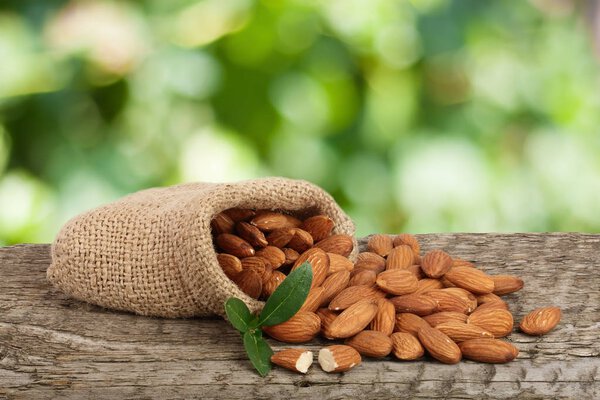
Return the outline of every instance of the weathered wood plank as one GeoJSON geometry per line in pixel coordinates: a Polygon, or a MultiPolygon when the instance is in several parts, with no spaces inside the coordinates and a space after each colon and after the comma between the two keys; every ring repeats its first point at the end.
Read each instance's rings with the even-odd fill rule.
{"type": "MultiPolygon", "coordinates": [[[[20,399],[43,398],[245,398],[319,397],[332,398],[363,397],[376,398],[567,398],[592,399],[600,396],[600,235],[568,234],[442,234],[419,236],[424,249],[443,248],[455,255],[471,260],[490,273],[512,273],[522,276],[527,284],[523,291],[506,297],[517,319],[533,308],[547,304],[557,304],[563,308],[563,320],[556,330],[544,337],[534,338],[515,332],[510,336],[521,352],[517,361],[502,366],[465,362],[450,367],[430,360],[408,363],[366,360],[362,366],[346,374],[326,374],[315,365],[305,377],[277,369],[264,379],[257,376],[245,359],[238,334],[220,319],[170,320],[142,317],[106,310],[69,299],[46,283],[45,271],[49,263],[48,245],[25,245],[0,249],[0,398],[20,399]]],[[[316,340],[307,346],[316,352],[326,341],[316,340]]],[[[271,340],[275,349],[285,346],[271,340]]]]}

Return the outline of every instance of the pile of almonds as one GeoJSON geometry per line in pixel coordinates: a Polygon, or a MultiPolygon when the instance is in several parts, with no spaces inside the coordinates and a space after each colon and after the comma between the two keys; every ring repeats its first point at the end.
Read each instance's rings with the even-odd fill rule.
{"type": "MultiPolygon", "coordinates": [[[[432,250],[421,257],[420,246],[416,238],[408,233],[392,236],[379,234],[369,237],[366,252],[359,253],[355,264],[347,258],[353,250],[352,237],[345,235],[332,235],[333,221],[325,215],[313,216],[302,221],[284,213],[263,210],[231,209],[218,214],[212,221],[214,240],[219,251],[218,260],[225,273],[246,293],[255,298],[267,298],[291,270],[309,260],[313,269],[313,281],[308,297],[299,312],[289,320],[281,324],[263,328],[274,339],[289,343],[308,342],[319,334],[328,339],[346,342],[321,349],[318,357],[321,367],[328,372],[344,372],[359,364],[362,356],[381,358],[391,354],[399,360],[415,360],[424,356],[425,352],[442,363],[455,364],[463,358],[486,363],[505,363],[517,357],[518,349],[511,343],[499,339],[512,333],[514,322],[508,304],[500,297],[523,288],[523,280],[513,275],[489,275],[477,269],[471,262],[450,256],[442,250],[432,250]]],[[[520,322],[520,330],[531,335],[542,335],[553,329],[559,322],[562,313],[558,307],[544,307],[533,311],[520,322]]],[[[304,374],[312,363],[312,352],[305,349],[295,348],[280,351],[271,357],[273,363],[304,374]]]]}

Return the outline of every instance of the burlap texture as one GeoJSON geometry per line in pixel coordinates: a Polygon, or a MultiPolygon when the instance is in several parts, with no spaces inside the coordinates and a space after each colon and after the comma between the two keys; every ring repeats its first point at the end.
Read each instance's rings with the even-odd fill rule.
{"type": "MultiPolygon", "coordinates": [[[[244,300],[252,310],[260,309],[263,303],[255,300],[244,294],[223,272],[218,263],[212,241],[210,221],[215,214],[232,207],[283,210],[300,217],[321,214],[329,215],[335,222],[334,233],[343,233],[354,236],[354,224],[335,202],[331,196],[318,187],[305,181],[280,178],[264,178],[228,184],[196,183],[144,190],[127,196],[117,201],[82,214],[69,221],[61,230],[52,245],[52,263],[47,272],[49,281],[74,298],[109,308],[134,312],[138,314],[173,318],[224,314],[223,305],[227,298],[234,296],[244,300]]],[[[351,257],[356,257],[357,244],[351,257]]]]}

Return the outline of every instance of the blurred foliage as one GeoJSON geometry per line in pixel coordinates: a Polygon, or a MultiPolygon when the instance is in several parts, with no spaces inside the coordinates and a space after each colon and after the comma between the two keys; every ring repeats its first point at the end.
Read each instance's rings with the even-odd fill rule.
{"type": "Polygon", "coordinates": [[[275,174],[307,179],[327,189],[357,222],[359,235],[372,232],[491,231],[598,231],[600,227],[600,76],[584,8],[571,1],[500,2],[428,0],[296,0],[54,1],[3,0],[0,4],[0,245],[26,241],[50,241],[62,223],[77,213],[142,188],[195,180],[228,181],[275,174]]]}

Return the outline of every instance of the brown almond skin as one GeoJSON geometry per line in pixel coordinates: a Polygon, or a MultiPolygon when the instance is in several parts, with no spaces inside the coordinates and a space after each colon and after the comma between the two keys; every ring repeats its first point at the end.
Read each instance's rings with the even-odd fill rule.
{"type": "Polygon", "coordinates": [[[294,228],[284,228],[278,229],[273,231],[266,236],[266,239],[269,245],[279,248],[285,247],[293,238],[295,233],[294,228]]]}
{"type": "Polygon", "coordinates": [[[392,249],[387,256],[386,263],[386,270],[401,269],[405,269],[412,265],[414,261],[414,255],[412,250],[410,246],[404,245],[400,245],[392,249]]]}
{"type": "Polygon", "coordinates": [[[448,254],[441,250],[432,250],[426,254],[423,258],[421,262],[421,267],[423,271],[428,277],[433,278],[438,278],[442,277],[445,273],[449,271],[453,263],[452,259],[448,254]]]}
{"type": "Polygon", "coordinates": [[[350,279],[350,272],[345,270],[341,270],[326,277],[321,286],[323,287],[324,291],[321,300],[321,306],[327,306],[334,297],[340,292],[347,287],[350,279]]]}
{"type": "Polygon", "coordinates": [[[409,294],[407,295],[393,297],[389,299],[398,313],[411,313],[420,316],[430,315],[438,310],[436,301],[426,295],[418,294],[409,294]]]}
{"type": "Polygon", "coordinates": [[[414,292],[422,294],[427,292],[431,290],[440,289],[444,287],[440,280],[436,279],[429,278],[419,279],[417,290],[414,292]]]}
{"type": "Polygon", "coordinates": [[[394,356],[400,360],[404,360],[406,361],[420,359],[424,354],[424,348],[415,336],[404,332],[396,332],[391,335],[392,349],[394,356]]]}
{"type": "Polygon", "coordinates": [[[396,247],[403,245],[408,245],[412,249],[414,256],[418,256],[420,252],[420,245],[416,237],[410,234],[400,234],[393,238],[393,246],[396,247]]]}
{"type": "Polygon", "coordinates": [[[296,367],[296,363],[302,354],[309,351],[308,349],[298,348],[289,348],[278,351],[271,356],[271,362],[274,364],[292,371],[296,372],[300,372],[296,367]]]}
{"type": "Polygon", "coordinates": [[[264,232],[271,232],[278,229],[291,228],[296,228],[301,225],[301,221],[291,216],[276,212],[262,211],[253,218],[250,223],[255,226],[259,229],[264,232]]]}
{"type": "Polygon", "coordinates": [[[292,271],[301,266],[305,262],[309,262],[312,268],[313,276],[311,287],[320,286],[326,278],[329,267],[329,258],[324,250],[317,248],[311,248],[300,255],[292,267],[292,271]]]}
{"type": "Polygon", "coordinates": [[[293,265],[300,255],[298,252],[292,249],[288,248],[282,248],[282,252],[283,252],[285,256],[285,260],[283,264],[284,265],[293,265]]]}
{"type": "Polygon", "coordinates": [[[437,311],[453,311],[462,313],[467,314],[471,308],[471,303],[463,298],[455,294],[450,292],[444,291],[444,289],[439,289],[426,292],[424,295],[429,297],[436,301],[437,305],[437,311]]]}
{"type": "Polygon", "coordinates": [[[470,315],[467,320],[467,323],[475,325],[493,334],[497,338],[506,336],[512,332],[514,323],[512,315],[509,311],[502,309],[493,309],[489,310],[477,310],[470,315]]]}
{"type": "Polygon", "coordinates": [[[459,347],[464,358],[474,361],[488,363],[504,363],[509,362],[516,358],[518,354],[518,349],[512,344],[496,339],[483,338],[481,339],[472,339],[459,343],[459,347]]]}
{"type": "Polygon", "coordinates": [[[216,240],[217,246],[223,250],[223,252],[233,255],[239,258],[249,257],[255,255],[255,251],[253,247],[247,242],[239,237],[239,236],[227,233],[217,235],[216,240]]]}
{"type": "Polygon", "coordinates": [[[348,286],[354,286],[363,285],[372,286],[376,283],[377,275],[374,271],[366,269],[360,268],[353,270],[348,286]]]}
{"type": "Polygon", "coordinates": [[[543,335],[555,328],[560,321],[561,317],[561,310],[557,307],[542,307],[532,311],[524,317],[520,324],[520,330],[529,335],[543,335]]]}
{"type": "Polygon", "coordinates": [[[446,335],[440,331],[427,325],[426,327],[422,327],[418,332],[418,339],[431,356],[441,362],[447,364],[455,364],[459,362],[462,357],[460,348],[456,344],[455,342],[446,335]]]}
{"type": "Polygon", "coordinates": [[[262,291],[262,295],[267,298],[272,295],[275,290],[283,281],[286,277],[286,275],[279,271],[273,270],[267,282],[263,283],[262,291]]]}
{"type": "Polygon", "coordinates": [[[524,283],[522,279],[516,276],[510,275],[496,275],[494,276],[490,276],[494,283],[494,288],[493,293],[500,296],[512,293],[523,289],[524,283]]]}
{"type": "Polygon", "coordinates": [[[315,242],[321,241],[331,235],[332,230],[334,226],[333,220],[329,217],[325,215],[315,215],[317,216],[310,217],[303,221],[300,227],[302,229],[310,234],[315,242]]]}
{"type": "Polygon", "coordinates": [[[305,311],[316,312],[321,305],[324,288],[322,287],[313,287],[309,292],[305,301],[301,307],[299,311],[305,311]]]}
{"type": "Polygon", "coordinates": [[[329,304],[328,308],[333,311],[340,311],[346,309],[357,302],[366,299],[376,303],[381,298],[385,297],[386,294],[372,287],[364,285],[359,285],[357,286],[349,286],[336,295],[329,304]]]}
{"type": "Polygon", "coordinates": [[[445,334],[457,343],[468,340],[472,339],[483,338],[493,338],[494,336],[489,332],[472,324],[468,324],[463,322],[450,321],[444,323],[438,324],[435,328],[439,330],[445,334]]]}
{"type": "Polygon", "coordinates": [[[235,223],[229,216],[224,213],[220,213],[215,215],[211,221],[211,227],[214,234],[232,233],[234,229],[235,223]]]}
{"type": "Polygon", "coordinates": [[[352,347],[358,351],[361,355],[376,358],[386,357],[392,350],[392,341],[390,337],[381,332],[372,330],[363,330],[356,335],[345,340],[345,344],[352,347]]]}
{"type": "Polygon", "coordinates": [[[502,301],[496,301],[492,302],[488,302],[480,305],[474,310],[476,311],[489,310],[494,309],[498,309],[509,310],[508,304],[506,302],[502,301]]]}
{"type": "Polygon", "coordinates": [[[329,269],[328,274],[332,274],[341,270],[353,271],[354,265],[348,258],[334,253],[327,253],[330,261],[330,265],[329,269]]]}
{"type": "Polygon", "coordinates": [[[445,312],[440,312],[429,315],[422,318],[428,322],[430,326],[435,327],[440,324],[448,322],[457,322],[466,323],[468,316],[465,314],[458,312],[453,312],[443,311],[445,312]]]}
{"type": "Polygon", "coordinates": [[[351,236],[343,234],[335,234],[337,235],[332,235],[316,243],[314,246],[323,250],[327,253],[333,253],[348,257],[351,253],[354,247],[353,240],[351,236]]]}
{"type": "Polygon", "coordinates": [[[260,257],[254,256],[243,258],[242,257],[241,262],[243,270],[253,270],[259,274],[262,277],[266,269],[266,265],[265,260],[260,257]]]}
{"type": "Polygon", "coordinates": [[[468,306],[467,312],[469,313],[475,310],[478,305],[476,296],[470,292],[462,288],[457,287],[445,288],[441,291],[448,293],[453,294],[462,299],[468,306]]]}
{"type": "Polygon", "coordinates": [[[419,329],[423,327],[429,327],[428,323],[420,317],[415,314],[409,313],[400,313],[396,315],[395,327],[394,330],[398,332],[404,332],[417,336],[419,329]]]}
{"type": "Polygon", "coordinates": [[[347,338],[356,335],[366,327],[367,327],[374,317],[378,308],[376,304],[368,300],[362,300],[345,309],[330,325],[330,333],[335,338],[347,338]]]}
{"type": "Polygon", "coordinates": [[[217,254],[217,259],[221,267],[226,275],[231,279],[232,279],[238,274],[242,271],[242,264],[240,260],[236,257],[232,255],[223,253],[224,254],[217,254]]]}
{"type": "Polygon", "coordinates": [[[414,264],[407,267],[406,270],[410,272],[419,280],[423,280],[425,277],[425,276],[420,266],[421,265],[419,265],[414,264]]]}
{"type": "Polygon", "coordinates": [[[265,260],[270,264],[273,269],[277,269],[284,265],[286,260],[286,256],[284,252],[280,249],[276,247],[272,246],[267,246],[262,249],[256,251],[255,255],[265,260]]]}
{"type": "Polygon", "coordinates": [[[475,266],[473,263],[463,259],[454,257],[453,260],[453,267],[464,266],[475,268],[475,266]]]}
{"type": "Polygon", "coordinates": [[[385,258],[375,253],[371,252],[362,252],[357,255],[357,260],[354,267],[356,269],[362,268],[372,270],[377,273],[381,272],[385,270],[386,262],[385,258]]]}
{"type": "Polygon", "coordinates": [[[390,294],[399,296],[409,294],[415,292],[418,287],[418,281],[414,275],[409,271],[398,269],[388,270],[382,272],[377,275],[376,283],[380,289],[390,294]]]}
{"type": "Polygon", "coordinates": [[[322,350],[326,349],[332,351],[337,366],[334,370],[326,372],[334,373],[345,372],[351,369],[360,364],[362,360],[360,354],[353,348],[349,346],[345,345],[332,345],[322,349],[322,350]]]}
{"type": "Polygon", "coordinates": [[[312,236],[307,232],[299,228],[293,229],[294,234],[291,240],[287,243],[286,247],[294,249],[300,253],[304,252],[313,246],[314,242],[312,236]]]}
{"type": "Polygon", "coordinates": [[[392,237],[384,234],[373,234],[368,240],[367,247],[368,251],[375,253],[383,257],[387,256],[393,248],[393,241],[392,237]]]}
{"type": "Polygon", "coordinates": [[[487,294],[479,295],[475,298],[477,298],[478,305],[484,304],[484,303],[488,302],[503,301],[499,296],[493,293],[489,293],[487,294]]]}
{"type": "Polygon", "coordinates": [[[334,339],[330,332],[330,328],[331,324],[335,319],[338,315],[336,312],[332,311],[327,308],[320,308],[316,313],[319,317],[321,321],[321,328],[320,332],[322,336],[328,339],[332,340],[334,339]]]}
{"type": "Polygon", "coordinates": [[[388,300],[382,297],[377,303],[378,309],[376,314],[370,325],[370,329],[378,331],[383,333],[387,336],[389,336],[393,333],[394,329],[395,321],[396,314],[394,305],[388,300]]]}
{"type": "Polygon", "coordinates": [[[280,324],[261,328],[264,332],[274,339],[282,342],[291,343],[302,343],[310,341],[319,333],[321,326],[321,320],[314,312],[300,311],[287,321],[280,324]]]}
{"type": "Polygon", "coordinates": [[[242,221],[237,223],[235,228],[238,235],[243,239],[253,246],[262,248],[267,246],[268,243],[263,232],[256,227],[246,222],[242,221]]]}
{"type": "Polygon", "coordinates": [[[255,211],[251,209],[235,208],[231,208],[222,212],[225,214],[235,222],[246,221],[250,220],[256,215],[255,211]]]}
{"type": "Polygon", "coordinates": [[[456,286],[467,290],[475,294],[484,294],[493,292],[494,288],[494,281],[482,271],[470,267],[461,266],[457,267],[452,267],[443,277],[456,286]]]}
{"type": "Polygon", "coordinates": [[[252,298],[258,298],[262,292],[262,279],[260,274],[253,270],[249,269],[250,270],[243,270],[242,272],[235,276],[234,281],[242,291],[252,298]]]}

